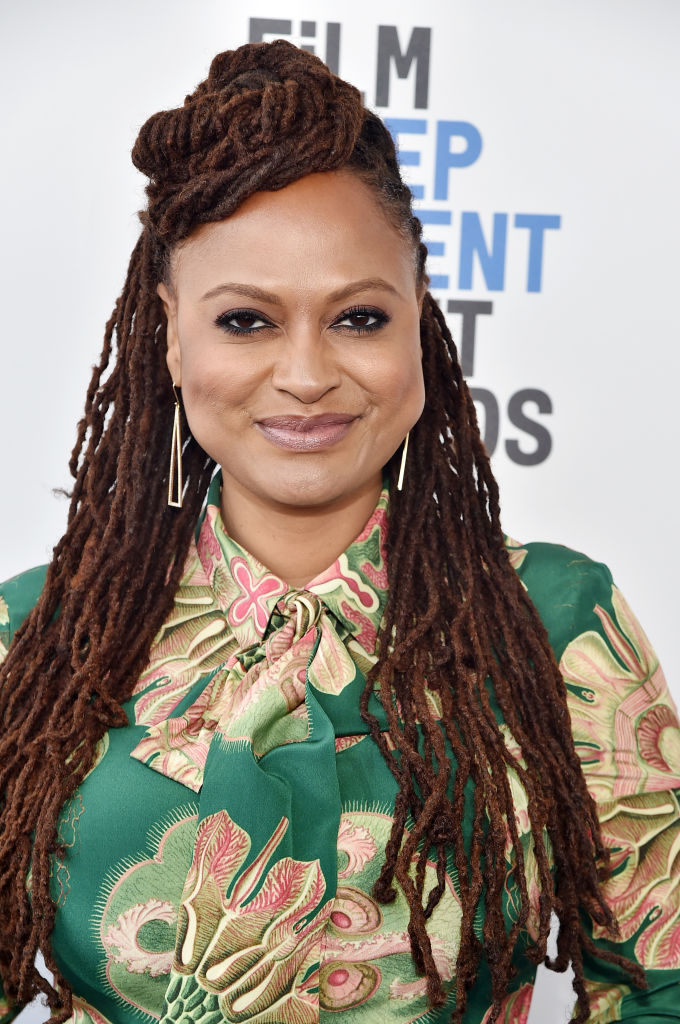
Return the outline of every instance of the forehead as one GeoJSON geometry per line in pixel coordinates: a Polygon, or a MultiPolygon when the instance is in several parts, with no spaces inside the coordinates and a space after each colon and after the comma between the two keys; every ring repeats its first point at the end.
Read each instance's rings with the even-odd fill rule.
{"type": "Polygon", "coordinates": [[[414,279],[413,249],[388,219],[373,190],[348,170],[307,175],[281,190],[259,192],[250,197],[228,219],[200,226],[176,251],[171,264],[173,282],[178,288],[204,285],[207,277],[229,271],[231,280],[235,272],[262,281],[269,278],[292,282],[334,277],[355,278],[391,274],[398,278],[414,279]]]}

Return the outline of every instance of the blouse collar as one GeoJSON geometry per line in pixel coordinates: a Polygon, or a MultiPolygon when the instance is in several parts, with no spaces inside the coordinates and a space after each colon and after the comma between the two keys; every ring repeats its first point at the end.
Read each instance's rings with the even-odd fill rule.
{"type": "Polygon", "coordinates": [[[228,535],[222,520],[220,509],[222,478],[219,472],[213,479],[208,494],[206,512],[199,530],[197,545],[199,559],[217,600],[231,627],[240,649],[244,650],[260,643],[267,633],[273,612],[293,595],[309,592],[321,599],[347,637],[353,636],[369,657],[374,655],[378,630],[387,598],[386,540],[389,499],[388,487],[383,487],[374,511],[358,536],[330,566],[307,583],[304,588],[292,588],[228,535]]]}

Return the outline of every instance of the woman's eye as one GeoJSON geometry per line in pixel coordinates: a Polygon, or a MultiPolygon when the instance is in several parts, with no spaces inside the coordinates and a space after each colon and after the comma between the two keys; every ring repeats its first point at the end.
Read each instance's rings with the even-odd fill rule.
{"type": "Polygon", "coordinates": [[[265,319],[255,311],[246,309],[234,310],[222,314],[216,318],[215,324],[229,333],[237,335],[249,335],[271,326],[270,322],[265,319]]]}
{"type": "Polygon", "coordinates": [[[379,309],[367,307],[359,307],[346,311],[334,321],[333,327],[342,327],[347,326],[355,333],[366,333],[377,330],[389,321],[389,317],[379,309]]]}

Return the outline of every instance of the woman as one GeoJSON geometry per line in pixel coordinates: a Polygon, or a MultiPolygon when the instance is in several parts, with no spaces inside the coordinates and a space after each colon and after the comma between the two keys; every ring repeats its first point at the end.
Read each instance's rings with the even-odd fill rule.
{"type": "Polygon", "coordinates": [[[42,990],[56,1020],[313,1022],[332,1012],[351,1020],[522,1021],[528,1012],[535,964],[545,959],[551,912],[561,921],[555,970],[573,963],[578,1019],[659,1020],[673,1008],[679,934],[677,896],[667,871],[677,831],[677,721],[654,656],[605,568],[561,547],[506,544],[500,527],[497,492],[450,335],[427,286],[424,248],[386,127],[317,58],[280,41],[221,54],[182,108],[154,115],[140,131],[132,160],[150,179],[143,228],[93,376],[71,466],[75,481],[68,527],[49,567],[11,580],[0,591],[7,652],[1,678],[0,967],[7,1015],[42,990]],[[53,988],[32,967],[38,947],[56,976],[53,988]]]}

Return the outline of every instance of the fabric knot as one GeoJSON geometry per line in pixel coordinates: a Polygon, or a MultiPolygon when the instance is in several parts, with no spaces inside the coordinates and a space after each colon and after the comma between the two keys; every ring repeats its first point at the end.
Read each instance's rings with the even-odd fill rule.
{"type": "Polygon", "coordinates": [[[274,610],[282,619],[291,621],[294,625],[293,641],[305,636],[318,622],[326,606],[317,595],[305,590],[296,590],[290,592],[278,601],[274,610]]]}

